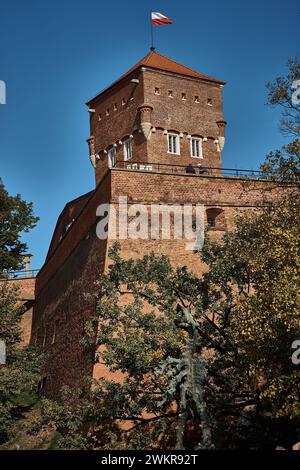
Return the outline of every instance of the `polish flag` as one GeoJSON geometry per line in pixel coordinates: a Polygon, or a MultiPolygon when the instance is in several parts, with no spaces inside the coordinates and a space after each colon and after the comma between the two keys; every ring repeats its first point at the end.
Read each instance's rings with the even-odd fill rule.
{"type": "Polygon", "coordinates": [[[158,12],[151,12],[151,16],[152,24],[155,25],[171,24],[174,22],[165,16],[158,12]]]}

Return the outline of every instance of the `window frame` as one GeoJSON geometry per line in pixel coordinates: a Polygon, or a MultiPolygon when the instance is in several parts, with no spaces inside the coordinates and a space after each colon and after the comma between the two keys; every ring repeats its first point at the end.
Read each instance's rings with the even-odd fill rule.
{"type": "Polygon", "coordinates": [[[108,154],[108,167],[111,168],[115,167],[115,165],[117,161],[116,149],[115,147],[111,147],[108,151],[107,156],[108,154]],[[112,164],[112,160],[111,156],[112,152],[114,156],[114,164],[112,164]]]}
{"type": "Polygon", "coordinates": [[[190,153],[192,158],[203,159],[203,149],[202,145],[203,139],[200,137],[198,137],[192,136],[190,140],[190,153]],[[193,141],[194,141],[198,142],[199,148],[199,155],[194,155],[193,150],[193,141]]]}
{"type": "Polygon", "coordinates": [[[178,134],[174,132],[168,132],[167,135],[167,145],[168,153],[172,155],[180,155],[180,138],[179,134],[178,134]],[[175,137],[176,139],[176,150],[174,153],[172,150],[172,145],[170,151],[170,137],[175,137]]]}
{"type": "Polygon", "coordinates": [[[123,145],[124,161],[130,161],[132,158],[132,143],[130,138],[124,140],[123,145]],[[129,148],[129,153],[128,151],[129,148]]]}

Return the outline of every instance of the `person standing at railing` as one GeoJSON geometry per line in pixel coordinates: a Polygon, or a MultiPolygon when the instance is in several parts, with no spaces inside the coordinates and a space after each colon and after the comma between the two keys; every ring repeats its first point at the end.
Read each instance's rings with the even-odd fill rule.
{"type": "Polygon", "coordinates": [[[194,168],[190,162],[186,167],[186,173],[193,174],[197,173],[196,172],[194,168]]]}
{"type": "Polygon", "coordinates": [[[209,174],[209,171],[207,167],[203,166],[200,164],[198,164],[199,169],[199,173],[200,175],[207,174],[205,175],[209,174]]]}

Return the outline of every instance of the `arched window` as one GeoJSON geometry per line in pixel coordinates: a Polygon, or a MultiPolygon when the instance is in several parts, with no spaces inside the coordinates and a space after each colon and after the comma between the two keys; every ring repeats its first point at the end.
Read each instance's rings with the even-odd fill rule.
{"type": "Polygon", "coordinates": [[[206,210],[206,212],[207,224],[210,229],[219,230],[226,230],[226,226],[225,215],[224,210],[219,208],[210,208],[206,210]]]}

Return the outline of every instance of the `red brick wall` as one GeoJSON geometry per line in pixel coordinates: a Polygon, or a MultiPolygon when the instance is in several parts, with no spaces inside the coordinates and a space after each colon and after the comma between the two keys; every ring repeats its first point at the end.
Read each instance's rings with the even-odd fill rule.
{"type": "Polygon", "coordinates": [[[221,167],[221,155],[214,141],[222,134],[216,122],[223,120],[222,103],[222,89],[220,84],[164,72],[142,68],[114,85],[89,104],[96,111],[90,113],[90,135],[95,137],[94,149],[101,159],[96,162],[96,184],[100,181],[105,173],[108,163],[107,151],[116,143],[117,161],[124,162],[123,146],[119,141],[123,142],[124,138],[132,134],[132,149],[133,153],[132,162],[146,162],[185,165],[191,162],[195,166],[199,163],[211,167],[221,167]],[[151,124],[156,129],[147,140],[140,130],[140,113],[138,107],[143,104],[147,104],[153,107],[151,118],[151,124]],[[173,155],[168,153],[167,138],[163,131],[175,131],[183,134],[180,140],[180,155],[173,155]],[[195,158],[191,156],[189,135],[208,139],[203,144],[203,159],[195,158]],[[139,79],[139,84],[130,82],[132,78],[139,79]],[[182,101],[182,93],[185,93],[186,99],[182,101]],[[159,95],[155,94],[155,88],[159,89],[159,95]],[[171,90],[174,97],[167,96],[171,90]],[[124,98],[126,105],[121,105],[124,98]],[[195,97],[200,101],[195,103],[195,97]],[[210,98],[211,105],[207,104],[210,98]]]}
{"type": "Polygon", "coordinates": [[[74,220],[75,220],[86,203],[88,199],[92,194],[92,191],[80,197],[75,200],[68,203],[65,207],[60,215],[56,225],[55,229],[50,245],[47,256],[47,260],[48,259],[59,243],[61,238],[65,235],[66,231],[66,227],[74,220]]]}
{"type": "MultiPolygon", "coordinates": [[[[218,217],[219,223],[216,228],[210,231],[210,236],[219,239],[223,234],[225,229],[230,231],[234,228],[236,216],[243,211],[257,208],[264,205],[268,201],[273,200],[282,193],[282,189],[277,188],[270,182],[252,180],[252,182],[238,178],[229,178],[213,176],[178,175],[149,172],[118,170],[111,171],[112,185],[112,201],[117,209],[120,196],[127,195],[129,205],[133,203],[154,204],[201,204],[205,205],[205,211],[211,208],[218,208],[222,214],[218,217]]],[[[157,254],[166,253],[174,265],[185,265],[196,272],[201,272],[204,268],[198,255],[186,250],[186,240],[121,240],[122,255],[127,258],[138,257],[153,251],[157,254]]],[[[109,247],[114,242],[109,241],[109,247]]]]}
{"type": "Polygon", "coordinates": [[[39,347],[42,352],[46,353],[46,362],[41,375],[46,378],[46,386],[43,392],[52,397],[58,396],[60,388],[64,385],[70,385],[83,388],[86,384],[85,379],[92,376],[94,354],[85,350],[80,344],[80,340],[84,337],[84,323],[94,315],[94,304],[84,296],[94,289],[94,281],[104,269],[104,262],[106,255],[106,242],[100,241],[96,236],[95,227],[93,226],[51,278],[39,293],[35,301],[32,330],[32,342],[39,347]]]}
{"type": "Polygon", "coordinates": [[[274,196],[282,194],[282,189],[276,187],[273,183],[266,181],[245,179],[232,177],[191,175],[185,174],[179,175],[168,173],[122,170],[118,169],[111,170],[112,188],[111,192],[114,202],[119,195],[127,195],[132,202],[144,201],[156,203],[162,202],[173,203],[177,202],[184,203],[192,202],[204,204],[210,206],[215,205],[219,205],[240,207],[244,206],[251,207],[255,207],[262,204],[268,200],[273,200],[274,196]]]}
{"type": "Polygon", "coordinates": [[[221,155],[213,141],[218,138],[220,132],[216,121],[223,120],[222,101],[222,89],[220,84],[203,81],[187,77],[182,77],[158,71],[152,71],[146,69],[144,73],[144,84],[145,102],[153,106],[152,119],[153,126],[157,129],[156,133],[151,135],[148,144],[148,161],[184,165],[191,162],[195,165],[199,162],[209,166],[221,167],[221,155]],[[163,130],[176,131],[185,135],[180,139],[181,147],[180,156],[167,154],[167,136],[163,134],[163,130]],[[207,137],[207,142],[203,142],[203,160],[196,159],[191,157],[190,144],[187,135],[207,137]],[[155,94],[155,88],[159,89],[160,95],[155,94]],[[199,99],[199,103],[194,102],[196,95],[199,99]],[[212,102],[212,106],[208,105],[208,97],[212,102]],[[173,97],[168,97],[171,90],[173,97]],[[186,99],[182,99],[183,92],[186,99]]]}
{"type": "MultiPolygon", "coordinates": [[[[20,303],[23,304],[26,302],[34,299],[35,283],[36,278],[32,277],[27,278],[21,278],[8,280],[9,284],[18,287],[18,298],[20,303]]],[[[22,334],[21,335],[21,340],[20,347],[28,345],[30,341],[31,336],[32,316],[33,311],[30,307],[22,316],[20,325],[22,334]]]]}
{"type": "Polygon", "coordinates": [[[85,206],[79,216],[74,222],[64,237],[51,254],[37,276],[36,285],[36,297],[44,286],[55,273],[56,271],[72,252],[78,244],[88,233],[91,227],[96,221],[96,209],[99,204],[109,202],[111,198],[110,177],[109,171],[104,178],[101,185],[97,189],[89,200],[89,204],[85,206]]]}
{"type": "MultiPolygon", "coordinates": [[[[85,321],[93,316],[95,307],[93,303],[87,300],[84,294],[94,289],[94,281],[98,279],[100,273],[106,270],[108,265],[107,251],[115,240],[101,241],[96,236],[96,208],[100,203],[111,201],[117,207],[119,196],[127,195],[129,203],[194,203],[204,204],[206,208],[217,207],[223,210],[221,221],[222,228],[210,232],[213,237],[220,238],[225,231],[233,228],[235,216],[242,211],[258,207],[267,200],[278,196],[280,190],[273,188],[272,183],[229,178],[186,175],[176,175],[115,169],[108,172],[86,206],[40,272],[37,278],[36,297],[33,316],[32,341],[38,344],[43,351],[47,353],[47,360],[43,373],[47,379],[45,392],[50,396],[57,396],[60,387],[65,384],[83,387],[85,376],[98,376],[107,372],[97,364],[93,369],[92,355],[85,352],[79,344],[82,337],[85,321]],[[54,327],[56,331],[56,338],[52,345],[54,327]]],[[[166,253],[174,265],[185,265],[197,272],[202,272],[206,268],[201,262],[198,254],[185,249],[186,240],[121,240],[121,253],[126,258],[138,258],[153,251],[157,254],[166,253]]]]}
{"type": "Polygon", "coordinates": [[[94,282],[103,270],[106,257],[106,241],[99,240],[96,236],[96,211],[97,205],[110,201],[110,177],[108,173],[85,207],[70,228],[66,235],[51,254],[39,273],[37,277],[36,288],[36,297],[33,312],[31,341],[46,354],[46,361],[43,371],[43,377],[47,379],[44,391],[48,396],[57,396],[60,389],[65,384],[77,386],[84,386],[86,377],[92,375],[93,361],[93,356],[83,350],[79,343],[83,336],[85,322],[94,314],[94,306],[85,298],[85,294],[94,290],[94,282]]]}
{"type": "Polygon", "coordinates": [[[110,88],[89,104],[96,111],[90,114],[90,135],[95,137],[95,152],[98,153],[101,159],[97,162],[96,175],[96,184],[100,181],[108,165],[108,158],[104,151],[116,144],[117,158],[120,161],[124,161],[123,146],[117,143],[132,134],[134,134],[134,138],[132,142],[134,158],[138,161],[142,161],[146,154],[146,142],[138,132],[139,126],[139,118],[138,107],[142,105],[144,100],[143,83],[143,79],[141,71],[137,71],[123,80],[110,88]],[[139,80],[138,84],[130,82],[133,78],[139,80]],[[109,109],[109,115],[105,114],[109,109]],[[125,104],[121,104],[124,99],[125,104]],[[116,105],[117,109],[113,109],[116,105]]]}

